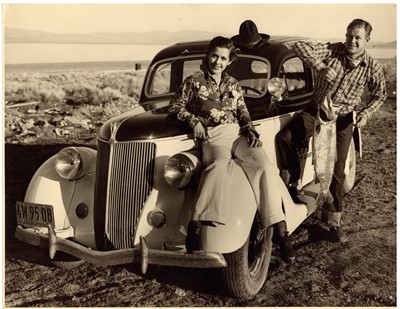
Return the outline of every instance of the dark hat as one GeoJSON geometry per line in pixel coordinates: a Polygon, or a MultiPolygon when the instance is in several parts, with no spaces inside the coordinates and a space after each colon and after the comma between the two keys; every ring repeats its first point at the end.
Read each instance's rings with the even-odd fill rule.
{"type": "Polygon", "coordinates": [[[250,48],[258,48],[269,40],[270,36],[266,34],[259,33],[256,25],[252,20],[246,20],[240,25],[239,34],[234,36],[231,38],[238,47],[243,46],[250,48]]]}

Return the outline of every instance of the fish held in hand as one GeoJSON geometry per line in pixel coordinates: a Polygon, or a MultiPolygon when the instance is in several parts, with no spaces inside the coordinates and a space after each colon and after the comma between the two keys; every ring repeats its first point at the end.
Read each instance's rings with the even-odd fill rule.
{"type": "Polygon", "coordinates": [[[334,171],[334,166],[337,158],[336,135],[336,121],[340,110],[340,106],[336,105],[332,102],[330,94],[328,94],[323,103],[318,110],[317,116],[315,122],[313,141],[313,162],[316,180],[320,185],[320,194],[318,198],[318,203],[333,203],[333,197],[329,189],[332,179],[334,171]]]}

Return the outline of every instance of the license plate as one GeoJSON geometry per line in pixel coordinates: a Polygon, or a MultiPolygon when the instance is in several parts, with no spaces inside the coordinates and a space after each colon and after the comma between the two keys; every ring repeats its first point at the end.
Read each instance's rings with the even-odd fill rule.
{"type": "Polygon", "coordinates": [[[55,225],[54,218],[53,206],[49,205],[40,204],[23,202],[16,202],[16,207],[17,223],[21,225],[31,226],[36,227],[46,227],[50,224],[54,229],[55,225]]]}

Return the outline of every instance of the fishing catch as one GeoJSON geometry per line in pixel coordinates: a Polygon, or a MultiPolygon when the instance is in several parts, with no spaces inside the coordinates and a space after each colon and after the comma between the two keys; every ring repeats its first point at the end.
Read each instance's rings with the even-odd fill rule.
{"type": "Polygon", "coordinates": [[[325,98],[322,104],[318,110],[315,122],[313,141],[313,162],[316,180],[320,185],[320,194],[317,201],[321,203],[333,203],[333,197],[329,189],[332,179],[334,171],[334,166],[337,158],[336,137],[336,121],[340,110],[340,106],[334,104],[331,99],[331,95],[329,93],[325,98]]]}

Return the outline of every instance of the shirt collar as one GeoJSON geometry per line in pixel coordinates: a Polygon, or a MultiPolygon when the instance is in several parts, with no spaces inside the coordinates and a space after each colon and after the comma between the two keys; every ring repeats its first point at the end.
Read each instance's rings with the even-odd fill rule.
{"type": "Polygon", "coordinates": [[[350,58],[350,57],[347,53],[345,46],[341,53],[345,60],[347,61],[351,61],[362,66],[366,66],[366,52],[364,49],[364,52],[360,55],[354,59],[350,58]]]}

